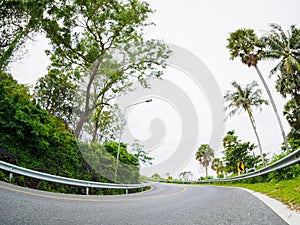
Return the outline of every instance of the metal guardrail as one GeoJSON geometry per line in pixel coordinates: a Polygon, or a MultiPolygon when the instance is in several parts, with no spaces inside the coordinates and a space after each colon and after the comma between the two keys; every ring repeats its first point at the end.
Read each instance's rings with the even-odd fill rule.
{"type": "MultiPolygon", "coordinates": [[[[119,189],[125,189],[127,194],[129,189],[145,188],[151,184],[124,184],[104,183],[89,181],[80,180],[58,176],[53,175],[32,170],[21,167],[1,161],[0,162],[0,169],[6,170],[6,171],[10,172],[10,180],[13,174],[14,173],[34,178],[47,181],[69,185],[85,187],[87,196],[89,192],[89,188],[96,188],[119,189]]],[[[300,162],[300,148],[285,157],[268,166],[253,172],[230,178],[224,178],[204,180],[188,181],[183,183],[191,183],[195,182],[202,183],[225,182],[240,180],[256,177],[293,165],[300,162]]]]}
{"type": "Polygon", "coordinates": [[[188,181],[183,183],[195,183],[193,182],[202,183],[206,183],[223,182],[227,182],[241,180],[255,177],[270,173],[271,172],[285,168],[300,162],[300,149],[298,149],[285,157],[277,161],[272,164],[260,169],[253,172],[230,178],[224,178],[212,179],[204,180],[188,181]]]}
{"type": "Polygon", "coordinates": [[[69,185],[85,187],[87,196],[89,192],[89,188],[96,188],[117,189],[125,189],[127,195],[129,189],[145,188],[146,187],[150,185],[148,184],[125,184],[105,183],[97,182],[80,180],[53,175],[36,171],[28,169],[11,164],[7,163],[3,161],[0,161],[0,169],[6,170],[6,171],[10,172],[10,179],[12,178],[13,174],[14,173],[25,176],[47,181],[64,184],[69,185]]]}

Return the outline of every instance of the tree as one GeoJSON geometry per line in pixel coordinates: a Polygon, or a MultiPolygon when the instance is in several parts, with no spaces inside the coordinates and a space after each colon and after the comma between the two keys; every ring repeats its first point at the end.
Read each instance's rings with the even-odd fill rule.
{"type": "MultiPolygon", "coordinates": [[[[115,182],[126,183],[136,183],[138,182],[139,172],[139,161],[137,156],[128,152],[127,145],[123,143],[121,143],[120,153],[119,158],[120,162],[118,165],[118,170],[117,177],[114,177],[116,175],[114,174],[113,179],[115,182]]],[[[116,160],[117,156],[118,148],[118,143],[114,142],[107,142],[109,143],[104,143],[103,145],[108,153],[110,153],[116,160]]],[[[116,163],[113,165],[116,166],[116,163]]],[[[101,160],[100,163],[101,165],[101,160]]]]}
{"type": "Polygon", "coordinates": [[[224,97],[225,101],[229,104],[226,106],[226,110],[230,110],[229,115],[229,116],[233,116],[237,113],[239,113],[243,110],[247,112],[258,143],[259,148],[262,161],[262,162],[264,166],[264,157],[262,148],[259,136],[258,135],[256,126],[252,111],[252,107],[259,108],[261,111],[261,106],[264,104],[268,105],[268,102],[260,97],[262,93],[261,89],[257,89],[258,85],[257,82],[254,81],[249,84],[247,84],[245,88],[241,88],[243,87],[235,81],[231,83],[234,90],[232,91],[227,91],[226,95],[224,97]]]}
{"type": "Polygon", "coordinates": [[[219,158],[214,158],[211,165],[211,169],[215,170],[218,176],[222,174],[223,174],[224,170],[224,168],[222,160],[219,158]]]}
{"type": "Polygon", "coordinates": [[[186,181],[190,180],[193,176],[193,175],[191,171],[184,171],[180,173],[179,176],[181,180],[186,181]]]}
{"type": "Polygon", "coordinates": [[[262,82],[267,93],[278,122],[281,132],[286,149],[288,149],[287,138],[280,118],[274,101],[268,86],[257,65],[258,61],[261,60],[264,55],[265,43],[256,36],[254,30],[250,29],[240,29],[236,31],[231,33],[228,39],[228,45],[226,46],[229,50],[230,54],[230,59],[232,60],[240,56],[241,62],[249,67],[253,66],[258,74],[262,82]]]}
{"type": "Polygon", "coordinates": [[[296,75],[300,72],[300,29],[297,29],[295,25],[290,25],[290,30],[285,33],[280,25],[275,24],[271,24],[272,30],[266,35],[262,39],[266,45],[266,47],[264,50],[263,57],[267,59],[279,59],[279,63],[271,70],[271,74],[277,73],[279,78],[283,79],[281,83],[283,87],[279,90],[282,95],[297,93],[300,88],[299,85],[299,79],[296,75]]]}
{"type": "Polygon", "coordinates": [[[78,79],[78,75],[63,65],[60,64],[57,59],[52,58],[52,64],[48,68],[48,73],[46,76],[39,78],[35,86],[34,92],[34,96],[38,104],[40,104],[42,108],[46,110],[51,114],[64,119],[69,123],[72,121],[73,110],[76,92],[77,87],[76,82],[78,79]]]}
{"type": "Polygon", "coordinates": [[[202,144],[198,149],[196,153],[196,160],[198,160],[200,164],[201,164],[205,167],[206,171],[206,178],[208,178],[208,169],[209,164],[214,156],[214,150],[207,144],[202,144]]]}
{"type": "Polygon", "coordinates": [[[101,143],[106,142],[114,141],[121,131],[121,130],[125,123],[122,118],[122,115],[117,105],[109,105],[104,108],[104,104],[103,107],[99,108],[96,109],[92,116],[93,117],[91,125],[96,126],[94,127],[93,127],[91,132],[93,133],[92,142],[97,141],[101,143]]]}
{"type": "Polygon", "coordinates": [[[236,136],[234,131],[228,131],[226,135],[223,139],[224,154],[224,158],[225,168],[222,168],[227,171],[225,172],[230,172],[237,173],[237,166],[238,162],[243,162],[245,166],[246,169],[250,169],[255,167],[259,162],[259,157],[253,155],[252,152],[255,148],[256,147],[255,145],[250,143],[251,142],[243,142],[240,140],[238,140],[238,136],[236,136]]]}
{"type": "Polygon", "coordinates": [[[150,177],[156,180],[160,180],[163,178],[157,173],[155,173],[150,177]]]}
{"type": "Polygon", "coordinates": [[[147,87],[149,79],[162,76],[162,70],[166,65],[165,59],[170,55],[165,44],[160,41],[150,40],[144,41],[142,31],[144,27],[150,25],[147,21],[149,15],[153,12],[150,8],[148,3],[135,0],[120,1],[114,0],[95,1],[89,0],[87,1],[74,1],[61,3],[60,8],[53,8],[51,16],[44,21],[45,25],[43,28],[53,47],[51,54],[60,59],[62,64],[81,71],[82,81],[81,85],[82,89],[78,91],[83,98],[80,110],[75,110],[79,112],[74,132],[76,138],[80,137],[84,124],[95,110],[101,113],[103,104],[128,91],[134,81],[138,81],[145,87],[147,87]]]}
{"type": "Polygon", "coordinates": [[[280,25],[275,24],[271,24],[272,30],[268,34],[264,36],[262,40],[266,43],[266,48],[263,57],[267,59],[280,60],[277,64],[271,71],[271,75],[276,74],[278,77],[276,83],[276,89],[285,97],[290,96],[291,98],[284,107],[284,114],[288,122],[291,127],[291,131],[288,135],[290,145],[292,150],[295,150],[298,146],[299,141],[300,137],[299,135],[300,123],[299,111],[300,105],[300,74],[300,30],[294,25],[290,26],[290,30],[285,33],[280,25]]]}
{"type": "Polygon", "coordinates": [[[133,144],[130,147],[130,153],[135,155],[139,161],[139,164],[142,165],[152,165],[152,161],[155,159],[153,157],[149,156],[149,154],[148,152],[144,150],[144,146],[141,144],[140,144],[138,140],[135,140],[133,144]]]}
{"type": "Polygon", "coordinates": [[[297,104],[294,98],[292,98],[284,105],[284,109],[283,113],[285,116],[288,122],[291,127],[291,130],[288,135],[290,145],[292,150],[295,150],[299,148],[300,144],[300,108],[297,104]]]}

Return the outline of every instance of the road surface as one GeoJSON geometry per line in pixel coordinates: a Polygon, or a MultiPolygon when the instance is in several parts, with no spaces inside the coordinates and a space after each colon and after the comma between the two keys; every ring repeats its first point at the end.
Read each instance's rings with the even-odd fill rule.
{"type": "Polygon", "coordinates": [[[51,193],[24,188],[5,183],[0,181],[0,224],[3,225],[41,225],[54,224],[63,225],[65,224],[76,225],[94,224],[101,225],[181,225],[198,224],[223,225],[227,224],[232,225],[285,225],[287,223],[266,205],[258,199],[249,193],[241,189],[222,187],[200,186],[188,186],[165,184],[155,184],[152,190],[136,194],[112,196],[86,196],[51,193]]]}

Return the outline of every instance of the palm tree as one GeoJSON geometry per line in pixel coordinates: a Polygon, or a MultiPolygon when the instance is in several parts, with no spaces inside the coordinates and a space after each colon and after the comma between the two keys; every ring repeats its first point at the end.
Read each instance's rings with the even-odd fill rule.
{"type": "Polygon", "coordinates": [[[295,98],[296,103],[300,106],[300,67],[300,29],[297,29],[295,25],[290,26],[290,30],[285,33],[280,25],[275,24],[271,24],[272,30],[265,36],[262,39],[266,45],[266,47],[262,56],[263,58],[270,59],[279,59],[279,63],[271,70],[271,74],[278,74],[276,89],[285,97],[289,94],[295,98]]]}
{"type": "Polygon", "coordinates": [[[261,80],[268,95],[270,101],[278,122],[286,149],[290,149],[288,147],[286,135],[273,98],[265,80],[262,75],[257,65],[258,61],[261,59],[264,54],[265,44],[263,41],[258,39],[258,38],[252,29],[240,29],[232,33],[230,33],[230,37],[228,39],[228,45],[226,46],[229,50],[230,54],[230,59],[232,60],[236,58],[236,57],[240,57],[242,63],[248,65],[249,67],[253,66],[258,74],[261,80]]]}
{"type": "Polygon", "coordinates": [[[264,157],[260,140],[257,131],[252,111],[252,107],[255,107],[260,109],[261,111],[261,105],[266,104],[267,106],[268,102],[267,101],[261,98],[262,91],[261,89],[257,89],[258,85],[259,84],[255,81],[254,81],[249,84],[247,84],[245,88],[242,88],[241,85],[234,81],[232,85],[234,89],[233,91],[227,91],[226,95],[224,97],[225,101],[229,103],[228,104],[226,108],[226,110],[232,110],[229,112],[229,116],[232,116],[244,110],[246,111],[248,115],[257,140],[263,166],[264,164],[264,157]]]}
{"type": "Polygon", "coordinates": [[[202,164],[206,169],[206,178],[208,178],[208,169],[209,164],[213,158],[214,156],[214,150],[207,144],[202,144],[198,149],[198,151],[196,153],[196,160],[198,160],[200,164],[202,164]]]}

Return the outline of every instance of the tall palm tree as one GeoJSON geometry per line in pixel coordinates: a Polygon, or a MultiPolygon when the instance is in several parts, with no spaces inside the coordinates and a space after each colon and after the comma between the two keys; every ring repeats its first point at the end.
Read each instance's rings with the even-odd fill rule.
{"type": "Polygon", "coordinates": [[[285,98],[287,94],[292,95],[295,99],[296,103],[300,106],[300,42],[300,29],[297,29],[295,25],[290,26],[290,30],[285,33],[280,25],[275,24],[271,24],[272,29],[267,35],[262,38],[262,41],[267,45],[262,56],[263,58],[270,59],[279,59],[279,63],[271,70],[271,74],[277,73],[278,75],[277,83],[276,88],[285,98]]]}
{"type": "Polygon", "coordinates": [[[230,37],[228,39],[228,45],[226,46],[229,50],[230,54],[230,59],[232,60],[236,58],[236,57],[240,57],[242,63],[248,65],[249,67],[253,66],[258,74],[262,82],[267,93],[278,122],[286,149],[289,149],[286,136],[281,120],[279,116],[278,111],[273,98],[267,84],[258,67],[257,64],[264,54],[265,44],[262,40],[259,40],[255,33],[253,29],[240,29],[232,33],[230,33],[230,37]]]}
{"type": "Polygon", "coordinates": [[[206,169],[206,178],[208,178],[208,169],[207,169],[214,156],[214,150],[207,144],[202,144],[198,149],[198,151],[196,153],[196,160],[198,160],[200,164],[202,164],[206,169]]]}
{"type": "Polygon", "coordinates": [[[254,107],[259,108],[261,111],[261,106],[264,104],[268,105],[267,104],[269,103],[265,100],[261,98],[262,90],[257,88],[259,84],[255,81],[254,81],[249,84],[248,83],[244,89],[241,85],[234,81],[231,86],[235,89],[232,91],[227,91],[226,95],[224,97],[225,101],[229,103],[226,107],[226,110],[230,110],[229,115],[230,116],[232,116],[244,110],[246,111],[248,115],[257,140],[260,153],[262,161],[263,166],[264,164],[264,157],[261,144],[260,139],[258,135],[256,126],[252,111],[253,106],[254,107]]]}

